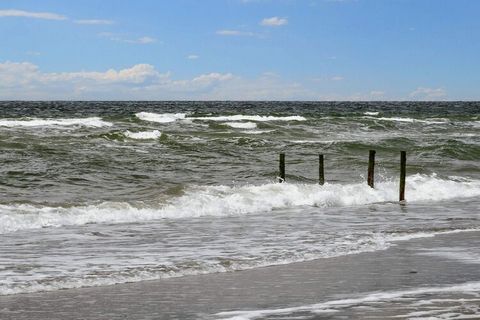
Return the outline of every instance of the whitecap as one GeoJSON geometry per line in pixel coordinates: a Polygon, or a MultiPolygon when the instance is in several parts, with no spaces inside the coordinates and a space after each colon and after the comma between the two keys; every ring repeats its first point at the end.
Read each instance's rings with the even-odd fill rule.
{"type": "Polygon", "coordinates": [[[141,140],[156,139],[160,138],[162,134],[161,132],[157,130],[152,130],[154,131],[150,131],[134,132],[126,131],[124,134],[125,136],[131,139],[141,140]]]}
{"type": "Polygon", "coordinates": [[[261,134],[274,132],[276,130],[251,130],[249,131],[245,131],[245,133],[250,134],[261,134]]]}
{"type": "Polygon", "coordinates": [[[448,120],[443,119],[439,121],[439,119],[433,119],[425,120],[412,118],[392,117],[379,117],[381,118],[376,118],[374,119],[385,121],[403,122],[408,123],[416,123],[435,124],[447,124],[448,120]]]}
{"type": "Polygon", "coordinates": [[[0,126],[7,127],[33,127],[56,126],[76,126],[97,127],[112,126],[113,124],[109,122],[105,121],[98,117],[92,117],[88,118],[84,118],[56,119],[40,119],[36,118],[26,119],[0,119],[0,126]]]}
{"type": "Polygon", "coordinates": [[[186,115],[185,113],[165,113],[161,114],[146,112],[138,112],[140,113],[136,113],[136,117],[140,119],[140,120],[152,122],[163,123],[167,123],[176,122],[174,121],[185,119],[186,115]]]}
{"type": "Polygon", "coordinates": [[[253,122],[227,122],[222,124],[233,128],[246,129],[253,129],[257,127],[257,124],[253,122]]]}
{"type": "Polygon", "coordinates": [[[250,115],[230,115],[228,116],[218,116],[196,117],[192,117],[191,119],[199,120],[220,121],[255,121],[259,122],[276,121],[304,121],[308,120],[305,117],[296,115],[294,116],[272,116],[250,115]]]}

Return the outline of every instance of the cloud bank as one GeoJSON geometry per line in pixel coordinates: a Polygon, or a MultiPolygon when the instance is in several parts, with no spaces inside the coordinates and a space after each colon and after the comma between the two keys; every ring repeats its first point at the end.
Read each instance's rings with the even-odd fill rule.
{"type": "MultiPolygon", "coordinates": [[[[199,74],[187,79],[176,79],[171,72],[161,72],[152,65],[148,64],[137,64],[127,68],[98,71],[60,72],[44,72],[36,65],[30,62],[6,62],[0,63],[0,100],[325,100],[392,100],[387,93],[381,90],[371,90],[367,92],[357,92],[348,94],[332,93],[321,87],[326,85],[314,81],[308,82],[299,82],[286,80],[273,72],[265,72],[255,77],[247,78],[230,73],[214,72],[199,74]]],[[[445,90],[441,88],[433,88],[419,87],[404,99],[398,98],[393,100],[442,100],[447,97],[445,90]]],[[[335,82],[341,80],[336,78],[328,80],[335,82]]]]}

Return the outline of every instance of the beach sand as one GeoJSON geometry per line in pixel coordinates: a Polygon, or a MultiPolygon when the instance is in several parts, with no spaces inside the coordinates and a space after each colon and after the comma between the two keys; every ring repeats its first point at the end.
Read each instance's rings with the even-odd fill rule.
{"type": "Polygon", "coordinates": [[[480,231],[445,234],[413,240],[397,242],[395,246],[386,250],[236,272],[200,275],[116,285],[7,296],[0,296],[0,319],[212,319],[238,316],[238,319],[258,317],[276,319],[296,318],[341,319],[389,318],[404,319],[432,315],[436,312],[464,314],[462,319],[480,319],[478,288],[472,289],[472,283],[480,281],[479,257],[468,257],[468,248],[480,248],[480,231]],[[435,252],[457,252],[465,253],[460,258],[451,254],[436,255],[435,252]],[[256,310],[252,312],[222,313],[220,312],[256,310]],[[435,291],[437,287],[446,288],[435,291]]]}

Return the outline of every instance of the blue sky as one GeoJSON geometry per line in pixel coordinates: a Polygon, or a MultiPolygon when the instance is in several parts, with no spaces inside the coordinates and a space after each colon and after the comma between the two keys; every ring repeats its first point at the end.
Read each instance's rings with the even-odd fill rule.
{"type": "Polygon", "coordinates": [[[480,100],[480,18],[480,1],[470,0],[174,0],[169,1],[139,0],[89,0],[75,1],[53,0],[1,0],[0,5],[0,99],[137,100],[480,100]]]}

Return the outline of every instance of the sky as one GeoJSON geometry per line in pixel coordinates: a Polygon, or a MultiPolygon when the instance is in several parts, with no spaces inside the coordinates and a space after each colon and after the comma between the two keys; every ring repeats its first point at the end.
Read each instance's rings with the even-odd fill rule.
{"type": "Polygon", "coordinates": [[[471,0],[126,0],[0,0],[0,100],[321,100],[480,100],[480,1],[471,0]]]}

